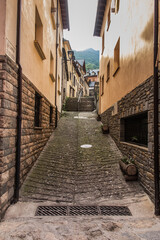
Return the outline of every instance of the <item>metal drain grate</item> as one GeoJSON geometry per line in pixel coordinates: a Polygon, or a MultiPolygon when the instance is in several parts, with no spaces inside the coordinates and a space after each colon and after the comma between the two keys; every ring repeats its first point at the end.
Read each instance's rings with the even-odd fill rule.
{"type": "Polygon", "coordinates": [[[122,206],[100,206],[101,215],[105,215],[120,216],[130,216],[132,215],[128,207],[122,206]]]}
{"type": "Polygon", "coordinates": [[[75,215],[79,216],[77,215],[99,215],[98,208],[95,206],[71,206],[70,209],[69,214],[73,216],[75,215]]]}
{"type": "Polygon", "coordinates": [[[39,206],[37,209],[36,214],[34,215],[39,216],[66,216],[67,214],[67,206],[39,206]]]}
{"type": "Polygon", "coordinates": [[[76,216],[89,215],[94,216],[98,215],[109,216],[132,216],[132,215],[128,207],[124,206],[39,206],[36,211],[35,215],[38,216],[76,216]]]}

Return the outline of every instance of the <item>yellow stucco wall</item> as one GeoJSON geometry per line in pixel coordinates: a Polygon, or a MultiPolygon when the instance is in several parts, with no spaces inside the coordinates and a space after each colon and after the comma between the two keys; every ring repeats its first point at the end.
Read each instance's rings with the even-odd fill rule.
{"type": "MultiPolygon", "coordinates": [[[[54,106],[55,102],[55,83],[51,79],[49,75],[50,71],[50,51],[52,52],[54,60],[54,74],[55,78],[56,56],[56,30],[54,29],[51,14],[51,0],[22,0],[22,10],[21,37],[21,64],[23,73],[37,88],[54,106]],[[35,36],[35,11],[36,7],[37,7],[43,26],[43,48],[42,48],[46,58],[45,61],[41,59],[34,44],[35,36]]],[[[6,32],[5,36],[12,50],[16,50],[16,37],[17,5],[17,0],[6,0],[6,32]]],[[[61,41],[60,45],[62,48],[62,40],[63,36],[62,21],[61,15],[60,4],[59,5],[59,20],[60,24],[59,29],[59,34],[61,41]]],[[[58,75],[60,79],[60,90],[61,88],[61,68],[62,60],[60,52],[58,50],[58,75]]],[[[61,111],[61,96],[57,94],[57,100],[58,110],[61,111]]],[[[56,1],[54,0],[55,6],[56,8],[56,1]]]]}
{"type": "Polygon", "coordinates": [[[128,93],[133,89],[152,75],[153,75],[153,20],[154,4],[152,0],[120,0],[120,6],[118,14],[111,13],[111,21],[110,26],[107,32],[107,19],[108,11],[111,1],[109,0],[105,11],[105,15],[101,31],[101,37],[105,33],[105,47],[100,63],[100,72],[99,76],[104,76],[104,93],[100,100],[100,113],[102,113],[128,93]],[[113,71],[114,55],[114,49],[119,37],[120,37],[120,67],[115,76],[113,76],[114,70],[113,71]],[[107,64],[110,59],[110,78],[108,82],[106,82],[107,76],[107,64]]]}
{"type": "Polygon", "coordinates": [[[5,31],[6,15],[6,0],[1,0],[0,3],[0,54],[3,55],[5,54],[5,31]]]}

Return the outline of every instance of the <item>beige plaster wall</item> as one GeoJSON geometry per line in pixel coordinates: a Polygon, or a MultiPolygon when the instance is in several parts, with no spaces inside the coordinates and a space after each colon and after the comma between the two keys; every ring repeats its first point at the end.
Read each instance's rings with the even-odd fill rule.
{"type": "Polygon", "coordinates": [[[100,99],[100,113],[102,113],[128,93],[133,89],[152,75],[153,75],[153,20],[154,4],[152,0],[120,0],[120,6],[118,14],[111,13],[111,22],[108,32],[107,29],[107,19],[108,11],[111,0],[109,0],[105,11],[105,15],[101,35],[101,37],[104,31],[105,37],[105,47],[103,55],[101,56],[100,67],[100,72],[99,76],[104,76],[104,95],[100,99]],[[114,77],[113,75],[114,71],[113,70],[114,49],[119,37],[120,37],[120,67],[114,77]],[[107,64],[110,59],[111,72],[109,81],[106,83],[107,75],[107,64]]]}
{"type": "MultiPolygon", "coordinates": [[[[54,106],[55,102],[55,83],[51,79],[49,75],[50,71],[50,51],[52,52],[54,59],[54,74],[55,78],[56,56],[56,30],[54,29],[51,14],[51,0],[22,0],[22,12],[21,35],[21,62],[23,73],[37,88],[54,106]],[[43,26],[43,48],[42,48],[46,58],[45,61],[41,59],[34,45],[35,35],[35,8],[37,7],[43,26]]],[[[7,0],[6,23],[6,38],[11,44],[14,50],[16,47],[16,37],[17,5],[17,0],[7,0]]],[[[61,88],[61,73],[62,75],[61,66],[62,62],[61,61],[62,58],[61,51],[58,50],[58,75],[60,79],[60,90],[61,88]]],[[[63,34],[60,4],[59,5],[59,19],[60,25],[59,30],[59,34],[61,41],[60,45],[62,48],[62,42],[63,34]]],[[[61,111],[61,96],[57,93],[57,100],[58,110],[61,111]]],[[[54,0],[55,6],[56,8],[56,1],[54,0]]]]}
{"type": "Polygon", "coordinates": [[[6,15],[6,0],[1,0],[0,3],[0,55],[4,55],[5,53],[5,31],[6,15]]]}
{"type": "Polygon", "coordinates": [[[16,41],[17,23],[17,0],[11,0],[13,1],[7,0],[6,3],[6,36],[6,53],[10,58],[11,56],[12,60],[16,61],[16,41]]]}

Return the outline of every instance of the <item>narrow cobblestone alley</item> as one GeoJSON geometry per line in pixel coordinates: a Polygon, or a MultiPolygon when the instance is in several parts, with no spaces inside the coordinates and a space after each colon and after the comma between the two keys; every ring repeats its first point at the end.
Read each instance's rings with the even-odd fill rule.
{"type": "Polygon", "coordinates": [[[73,113],[65,112],[59,123],[59,126],[53,134],[47,145],[38,160],[37,163],[29,175],[22,188],[21,195],[23,201],[30,199],[45,200],[55,201],[60,203],[63,202],[76,204],[79,203],[84,203],[93,204],[103,198],[107,198],[120,199],[126,196],[133,196],[143,193],[140,187],[136,182],[126,183],[124,180],[118,165],[118,161],[122,156],[115,144],[109,135],[102,135],[101,126],[100,122],[97,122],[93,113],[73,113]],[[80,147],[85,144],[91,144],[92,148],[82,148],[80,147]]]}
{"type": "Polygon", "coordinates": [[[58,127],[54,132],[34,167],[28,176],[22,187],[20,200],[17,204],[10,206],[0,227],[0,240],[93,240],[160,240],[160,224],[159,219],[154,216],[153,205],[147,196],[137,182],[125,182],[122,174],[119,168],[118,161],[121,155],[115,144],[109,135],[103,135],[101,131],[101,123],[96,121],[96,114],[92,113],[88,113],[64,112],[62,117],[59,122],[58,127]],[[127,206],[130,210],[133,216],[35,216],[36,210],[38,206],[54,206],[78,205],[127,206]],[[80,148],[85,144],[90,144],[93,148],[80,148]]]}

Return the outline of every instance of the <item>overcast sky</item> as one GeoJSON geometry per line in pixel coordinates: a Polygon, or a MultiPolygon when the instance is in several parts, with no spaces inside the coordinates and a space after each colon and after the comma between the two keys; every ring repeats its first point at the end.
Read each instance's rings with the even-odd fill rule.
{"type": "Polygon", "coordinates": [[[98,50],[100,49],[101,39],[97,37],[93,37],[96,15],[98,0],[68,0],[69,8],[69,9],[70,31],[64,31],[64,38],[70,41],[71,46],[73,50],[84,50],[90,48],[94,48],[92,49],[98,50]]]}

